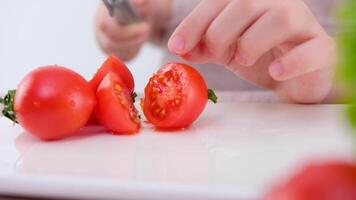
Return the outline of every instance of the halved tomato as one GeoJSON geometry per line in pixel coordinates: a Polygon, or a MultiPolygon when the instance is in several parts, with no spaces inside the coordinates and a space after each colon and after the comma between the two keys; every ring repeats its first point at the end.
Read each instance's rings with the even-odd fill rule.
{"type": "Polygon", "coordinates": [[[130,93],[123,81],[115,73],[109,72],[105,77],[99,86],[96,93],[97,101],[97,105],[95,109],[95,114],[96,118],[106,129],[114,134],[130,134],[137,133],[140,127],[140,120],[138,116],[138,112],[134,106],[130,93]]]}
{"type": "Polygon", "coordinates": [[[130,94],[133,94],[135,85],[134,80],[132,74],[126,65],[117,57],[111,54],[98,70],[97,72],[89,83],[90,83],[91,87],[96,91],[103,79],[108,73],[112,72],[117,75],[121,79],[128,89],[130,94]]]}
{"type": "Polygon", "coordinates": [[[148,122],[151,123],[160,129],[181,129],[189,127],[200,115],[206,106],[208,98],[208,91],[207,86],[202,76],[193,68],[185,64],[177,63],[169,63],[159,70],[150,80],[145,89],[145,96],[141,101],[141,106],[148,122]]]}

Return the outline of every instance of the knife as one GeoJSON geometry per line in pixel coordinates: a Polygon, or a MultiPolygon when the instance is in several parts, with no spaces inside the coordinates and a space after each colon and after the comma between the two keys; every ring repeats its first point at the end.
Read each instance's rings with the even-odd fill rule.
{"type": "Polygon", "coordinates": [[[140,22],[141,21],[141,17],[138,13],[137,11],[129,0],[103,0],[103,1],[109,12],[111,17],[112,17],[121,25],[128,25],[134,23],[140,22]]]}

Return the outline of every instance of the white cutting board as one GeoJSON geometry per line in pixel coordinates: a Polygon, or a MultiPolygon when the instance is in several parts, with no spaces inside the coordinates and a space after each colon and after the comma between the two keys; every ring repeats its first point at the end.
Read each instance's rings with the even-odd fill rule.
{"type": "Polygon", "coordinates": [[[351,134],[341,114],[345,106],[331,105],[322,105],[310,106],[262,103],[243,103],[221,103],[217,105],[209,105],[203,115],[189,130],[172,133],[156,132],[146,124],[139,135],[131,136],[113,136],[104,132],[98,127],[87,128],[84,132],[98,132],[98,134],[88,133],[61,141],[46,143],[24,133],[20,127],[11,125],[6,119],[0,119],[0,194],[34,197],[76,198],[87,199],[184,199],[194,200],[223,199],[257,199],[274,182],[312,159],[336,158],[349,160],[352,156],[352,147],[351,134]]]}

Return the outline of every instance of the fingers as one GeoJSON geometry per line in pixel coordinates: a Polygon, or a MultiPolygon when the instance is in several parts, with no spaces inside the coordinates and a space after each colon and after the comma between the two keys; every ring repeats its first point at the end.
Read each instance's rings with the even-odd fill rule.
{"type": "Polygon", "coordinates": [[[131,24],[126,26],[122,26],[120,25],[109,15],[108,11],[103,3],[99,4],[96,16],[96,27],[97,31],[106,35],[112,40],[115,41],[122,41],[137,37],[141,35],[147,34],[150,30],[150,25],[147,23],[141,22],[143,23],[131,24]]]}
{"type": "Polygon", "coordinates": [[[134,49],[139,49],[144,42],[148,40],[149,36],[148,34],[144,35],[140,35],[129,40],[123,41],[114,41],[110,39],[110,38],[103,34],[97,34],[97,39],[100,46],[103,51],[107,54],[115,54],[119,56],[122,59],[126,61],[130,60],[135,56],[138,51],[131,51],[134,49]]]}
{"type": "Polygon", "coordinates": [[[300,9],[299,7],[304,6],[301,4],[295,4],[295,6],[287,5],[289,6],[279,6],[270,10],[255,22],[241,37],[238,44],[238,48],[235,59],[243,66],[252,66],[263,54],[284,43],[291,42],[297,44],[306,41],[320,33],[321,28],[312,28],[318,26],[313,26],[312,14],[306,9],[300,9]]]}
{"type": "Polygon", "coordinates": [[[125,26],[121,26],[114,22],[106,21],[104,21],[101,27],[101,29],[111,40],[119,42],[120,41],[124,41],[132,39],[138,37],[142,35],[146,35],[150,32],[150,28],[149,24],[145,23],[132,24],[125,26]]]}
{"type": "Polygon", "coordinates": [[[100,4],[97,11],[96,20],[96,36],[99,44],[105,53],[109,54],[113,53],[121,56],[120,57],[125,60],[130,60],[138,51],[139,47],[147,40],[148,40],[151,32],[151,26],[147,23],[144,22],[135,24],[131,24],[126,26],[122,26],[117,23],[112,17],[110,17],[108,12],[104,5],[100,4]]]}
{"type": "Polygon", "coordinates": [[[292,79],[300,76],[306,74],[316,71],[332,67],[335,62],[335,52],[336,50],[334,42],[331,38],[327,36],[323,36],[312,39],[298,46],[291,50],[283,56],[272,63],[269,68],[269,72],[272,78],[278,81],[284,81],[292,79]]]}
{"type": "MultiPolygon", "coordinates": [[[[136,48],[137,46],[141,46],[144,42],[148,40],[150,36],[150,33],[145,31],[134,33],[132,31],[132,35],[127,34],[121,34],[127,30],[123,30],[122,32],[117,32],[116,35],[112,32],[109,32],[114,35],[109,35],[108,32],[101,32],[100,29],[97,33],[97,39],[100,46],[102,48],[104,52],[108,54],[115,53],[119,54],[119,52],[125,53],[125,51],[129,51],[130,48],[136,48]]],[[[126,58],[121,58],[124,59],[126,58]]]]}
{"type": "Polygon", "coordinates": [[[232,58],[235,53],[236,49],[236,44],[238,39],[249,26],[253,23],[267,10],[266,1],[240,0],[235,1],[231,1],[222,12],[211,24],[206,33],[205,38],[206,46],[208,47],[221,63],[227,63],[232,58]]]}
{"type": "Polygon", "coordinates": [[[129,48],[132,46],[136,46],[141,44],[145,42],[148,39],[149,35],[145,34],[139,35],[131,38],[127,40],[119,41],[115,41],[103,34],[98,34],[97,38],[99,41],[100,46],[106,51],[104,52],[112,52],[116,50],[116,49],[129,48]]]}
{"type": "Polygon", "coordinates": [[[181,56],[184,60],[194,63],[200,64],[213,63],[215,62],[215,59],[212,52],[206,47],[204,42],[200,43],[193,49],[188,53],[181,56]]]}
{"type": "Polygon", "coordinates": [[[173,34],[168,43],[168,47],[171,52],[180,55],[184,55],[190,51],[199,43],[210,24],[219,14],[225,7],[229,1],[227,0],[205,0],[200,3],[188,17],[178,26],[176,30],[173,34]]]}
{"type": "Polygon", "coordinates": [[[130,1],[134,4],[133,5],[137,6],[141,6],[145,4],[147,0],[132,0],[130,1]]]}

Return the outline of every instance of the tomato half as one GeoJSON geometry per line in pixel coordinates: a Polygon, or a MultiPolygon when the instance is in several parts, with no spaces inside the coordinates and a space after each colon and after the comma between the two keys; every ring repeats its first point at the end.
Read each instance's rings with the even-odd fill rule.
{"type": "Polygon", "coordinates": [[[140,122],[136,108],[135,108],[130,94],[123,81],[115,74],[110,72],[105,77],[99,87],[96,93],[98,103],[95,109],[95,115],[98,120],[106,129],[114,134],[130,134],[138,132],[140,126],[140,122]]]}
{"type": "Polygon", "coordinates": [[[295,200],[299,199],[306,200],[352,200],[356,199],[356,165],[351,163],[335,162],[331,162],[327,163],[323,163],[311,164],[299,172],[284,184],[279,185],[272,190],[269,194],[265,196],[264,200],[277,200],[288,199],[295,200]]]}
{"type": "Polygon", "coordinates": [[[27,75],[18,86],[14,102],[14,109],[18,121],[22,127],[32,134],[44,140],[51,140],[60,139],[74,134],[85,125],[93,111],[96,102],[94,93],[88,82],[82,77],[74,71],[58,66],[49,66],[36,69],[27,75]]]}
{"type": "Polygon", "coordinates": [[[141,101],[141,106],[148,122],[151,123],[160,129],[180,129],[189,127],[200,115],[203,111],[207,103],[208,97],[207,86],[202,76],[193,68],[185,64],[177,63],[169,63],[159,70],[150,80],[145,89],[145,97],[141,101]]]}
{"type": "Polygon", "coordinates": [[[126,65],[117,57],[111,54],[98,70],[97,72],[89,83],[90,83],[91,87],[96,91],[105,76],[110,72],[112,72],[117,75],[121,79],[128,89],[131,95],[134,91],[134,87],[135,85],[134,80],[132,74],[126,65]]]}

